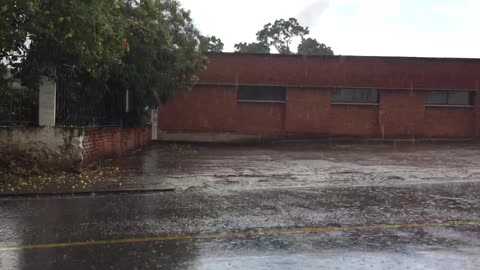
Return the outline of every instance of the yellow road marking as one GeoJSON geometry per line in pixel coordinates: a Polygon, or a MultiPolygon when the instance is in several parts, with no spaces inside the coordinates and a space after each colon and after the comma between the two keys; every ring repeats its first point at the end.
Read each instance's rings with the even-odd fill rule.
{"type": "Polygon", "coordinates": [[[480,221],[453,221],[449,222],[438,222],[415,224],[393,224],[362,226],[334,227],[318,227],[304,228],[276,229],[262,230],[235,232],[217,233],[190,235],[177,235],[139,238],[135,238],[107,240],[98,240],[75,242],[40,244],[14,246],[10,247],[0,247],[0,251],[11,251],[33,249],[38,249],[61,248],[74,247],[118,244],[137,243],[154,242],[176,240],[210,239],[225,238],[238,238],[250,236],[261,236],[282,235],[320,233],[346,231],[359,231],[382,230],[396,230],[422,228],[433,227],[452,227],[464,225],[472,225],[476,226],[480,225],[480,221]]]}

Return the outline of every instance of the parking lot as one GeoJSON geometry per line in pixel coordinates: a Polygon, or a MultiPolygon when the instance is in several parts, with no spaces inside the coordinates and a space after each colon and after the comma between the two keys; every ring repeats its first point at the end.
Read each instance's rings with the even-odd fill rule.
{"type": "Polygon", "coordinates": [[[459,143],[449,144],[413,144],[409,143],[395,144],[331,144],[306,142],[289,142],[285,143],[276,143],[232,146],[224,145],[157,144],[136,153],[114,161],[109,164],[136,172],[137,183],[147,184],[163,184],[173,186],[179,190],[238,190],[283,188],[377,186],[392,186],[446,182],[465,182],[478,180],[480,176],[480,145],[459,143]]]}
{"type": "Polygon", "coordinates": [[[0,209],[0,266],[6,269],[314,269],[478,269],[480,265],[478,256],[480,244],[480,187],[479,172],[480,150],[476,144],[395,145],[391,144],[356,145],[345,144],[282,143],[278,144],[233,146],[220,145],[155,144],[145,149],[109,162],[108,166],[120,167],[125,171],[122,182],[128,185],[145,188],[170,185],[176,187],[174,192],[138,194],[2,199],[0,209]]]}

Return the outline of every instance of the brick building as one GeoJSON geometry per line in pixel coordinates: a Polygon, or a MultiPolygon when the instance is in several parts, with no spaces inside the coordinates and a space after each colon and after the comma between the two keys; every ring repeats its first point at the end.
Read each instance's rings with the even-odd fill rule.
{"type": "Polygon", "coordinates": [[[451,139],[456,138],[473,138],[479,136],[480,120],[480,98],[477,94],[480,77],[480,59],[460,59],[392,57],[329,56],[307,57],[296,55],[269,55],[217,53],[209,55],[209,64],[207,70],[199,74],[200,81],[189,94],[174,99],[159,109],[159,138],[179,140],[205,140],[226,138],[296,136],[310,136],[421,139],[426,138],[451,139]]]}

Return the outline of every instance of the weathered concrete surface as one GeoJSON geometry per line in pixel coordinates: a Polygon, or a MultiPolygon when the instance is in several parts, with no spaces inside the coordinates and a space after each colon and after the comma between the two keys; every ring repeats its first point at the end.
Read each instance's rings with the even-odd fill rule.
{"type": "Polygon", "coordinates": [[[480,180],[480,144],[426,144],[418,145],[404,144],[400,145],[388,144],[357,145],[345,144],[283,143],[279,144],[242,146],[165,144],[156,144],[144,151],[113,161],[110,165],[138,171],[137,182],[156,184],[160,183],[169,185],[181,190],[192,189],[237,190],[307,187],[372,186],[395,186],[455,181],[466,182],[480,180]]]}
{"type": "Polygon", "coordinates": [[[39,116],[38,121],[39,126],[55,127],[56,109],[56,83],[54,79],[49,78],[45,76],[40,77],[39,90],[39,96],[38,103],[39,101],[38,116],[39,116]]]}
{"type": "Polygon", "coordinates": [[[47,127],[20,128],[22,127],[0,127],[0,160],[7,162],[11,159],[27,160],[29,165],[37,163],[43,165],[65,167],[79,167],[84,159],[84,151],[82,143],[84,138],[84,130],[75,128],[59,128],[47,127]]]}
{"type": "Polygon", "coordinates": [[[78,169],[83,165],[101,161],[142,148],[151,142],[151,127],[147,125],[142,128],[79,128],[57,127],[33,127],[29,128],[15,127],[0,127],[0,161],[8,164],[10,159],[17,159],[26,163],[16,165],[25,166],[32,164],[37,164],[42,166],[71,168],[78,169]]]}
{"type": "Polygon", "coordinates": [[[11,269],[449,269],[479,269],[480,262],[480,183],[474,171],[480,154],[475,145],[449,145],[410,147],[398,149],[382,146],[317,146],[313,149],[298,145],[235,147],[157,145],[145,152],[140,152],[122,161],[113,162],[138,170],[138,181],[171,182],[183,188],[175,192],[144,195],[0,200],[0,268],[11,269]],[[314,235],[307,229],[299,230],[292,234],[262,235],[264,231],[280,229],[315,228],[339,228],[314,235]],[[218,233],[217,237],[193,240],[184,235],[218,233]],[[425,224],[416,228],[389,228],[388,224],[425,224]],[[252,231],[246,235],[236,237],[223,234],[231,231],[252,231]],[[435,226],[429,224],[445,224],[459,222],[473,222],[469,225],[435,226]],[[147,241],[141,238],[165,236],[163,241],[147,241]],[[367,226],[375,229],[359,230],[351,226],[367,226]],[[115,244],[117,239],[127,239],[129,243],[115,244]],[[386,178],[395,174],[406,180],[386,178]],[[7,248],[33,244],[12,251],[7,248]],[[75,245],[65,246],[60,243],[81,242],[75,245]],[[237,178],[247,180],[229,183],[237,178]],[[290,168],[292,173],[283,178],[290,168]],[[37,244],[53,244],[45,247],[37,244]]]}

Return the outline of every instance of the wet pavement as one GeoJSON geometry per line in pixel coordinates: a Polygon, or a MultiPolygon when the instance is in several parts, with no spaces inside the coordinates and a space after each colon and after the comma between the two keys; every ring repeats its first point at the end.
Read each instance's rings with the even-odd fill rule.
{"type": "Polygon", "coordinates": [[[319,146],[313,149],[300,146],[247,147],[154,145],[151,149],[111,163],[138,170],[138,181],[154,181],[176,185],[176,192],[112,196],[0,199],[0,269],[480,269],[480,181],[476,176],[480,153],[477,146],[448,145],[396,148],[389,146],[319,146]]]}
{"type": "MultiPolygon", "coordinates": [[[[162,186],[173,187],[179,190],[238,190],[307,187],[393,186],[457,181],[462,182],[475,181],[480,178],[480,144],[392,144],[344,144],[298,143],[287,143],[252,145],[245,146],[168,144],[157,144],[143,151],[109,162],[110,166],[138,172],[131,187],[149,188],[147,186],[162,186]]],[[[124,180],[127,186],[132,182],[127,174],[124,180]]]]}

